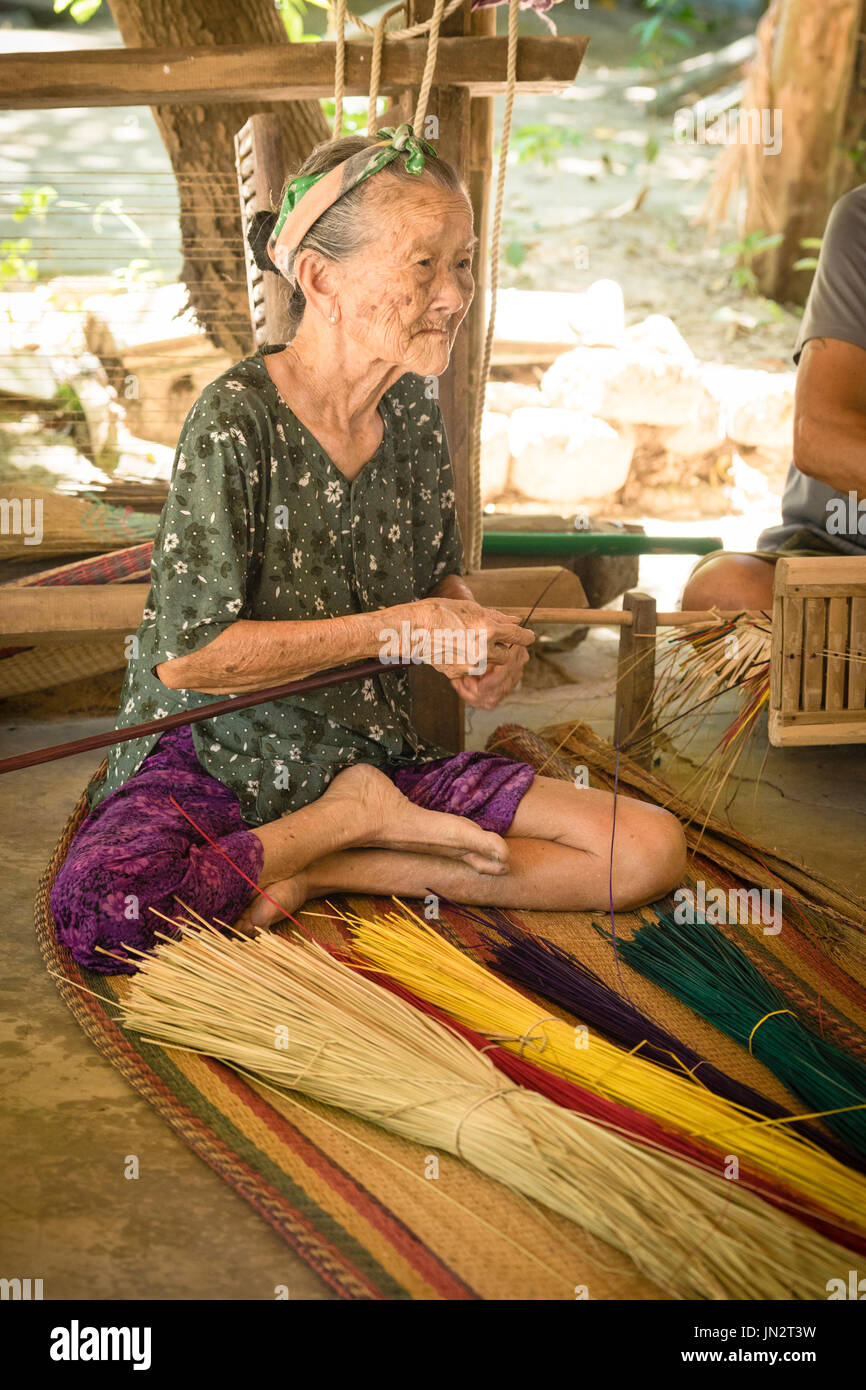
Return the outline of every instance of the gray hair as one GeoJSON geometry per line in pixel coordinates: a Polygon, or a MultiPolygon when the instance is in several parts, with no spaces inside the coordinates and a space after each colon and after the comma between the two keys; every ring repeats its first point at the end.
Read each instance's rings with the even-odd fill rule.
{"type": "MultiPolygon", "coordinates": [[[[381,176],[377,175],[365,180],[340,198],[315,222],[288,262],[289,277],[293,274],[296,255],[302,249],[312,249],[333,262],[341,262],[350,258],[374,240],[377,234],[375,223],[361,211],[370,194],[370,185],[381,176]]],[[[378,143],[373,137],[352,135],[318,145],[299,169],[287,178],[280,200],[280,206],[289,184],[294,178],[328,171],[352,155],[378,143]]],[[[427,158],[421,179],[428,178],[450,192],[466,192],[464,182],[452,164],[439,158],[427,158]]],[[[295,336],[302,321],[306,305],[305,295],[296,281],[292,281],[287,306],[289,341],[295,336]]],[[[397,181],[418,186],[419,175],[408,172],[403,157],[398,157],[383,172],[397,181]]]]}

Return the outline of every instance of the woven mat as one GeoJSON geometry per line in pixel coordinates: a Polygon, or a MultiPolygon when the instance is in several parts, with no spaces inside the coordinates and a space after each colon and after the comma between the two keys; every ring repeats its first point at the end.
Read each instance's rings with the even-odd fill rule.
{"type": "MultiPolygon", "coordinates": [[[[118,1028],[111,1005],[130,987],[128,977],[96,976],[78,967],[57,939],[47,900],[51,885],[86,809],[83,797],[68,823],[41,882],[36,905],[37,936],[47,967],[58,976],[62,995],[88,1036],[188,1145],[240,1193],[339,1294],[348,1299],[574,1299],[580,1285],[595,1299],[655,1299],[667,1296],[619,1253],[568,1222],[440,1152],[435,1179],[424,1147],[387,1134],[340,1111],[302,1098],[283,1098],[251,1084],[217,1061],[147,1044],[118,1028]]],[[[625,988],[635,1004],[721,1068],[796,1111],[800,1105],[758,1061],[680,1003],[618,961],[592,925],[594,913],[520,912],[508,916],[528,931],[543,932],[587,962],[614,988],[625,988]]],[[[750,938],[756,956],[769,952],[771,966],[821,1012],[824,1022],[861,1040],[866,1008],[862,972],[845,968],[816,944],[813,907],[807,919],[773,938],[750,938]]],[[[571,778],[572,760],[555,756],[552,746],[519,726],[502,726],[489,742],[554,776],[571,778]]],[[[445,912],[440,927],[452,941],[483,960],[484,947],[471,922],[457,911],[445,912]]],[[[327,944],[342,940],[336,921],[307,915],[304,922],[327,944]]],[[[710,884],[723,883],[707,842],[695,872],[710,884]]],[[[335,902],[367,915],[391,901],[346,895],[335,902]]],[[[617,931],[625,935],[654,912],[618,914],[617,931]]],[[[597,769],[588,757],[596,784],[603,782],[603,750],[598,750],[597,769]]],[[[640,773],[622,760],[619,783],[640,773]]],[[[838,952],[838,924],[835,917],[827,928],[838,952]]]]}

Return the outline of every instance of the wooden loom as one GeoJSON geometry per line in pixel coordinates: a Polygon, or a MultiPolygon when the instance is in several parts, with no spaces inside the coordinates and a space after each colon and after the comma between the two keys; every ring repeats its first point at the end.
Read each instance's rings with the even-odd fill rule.
{"type": "Polygon", "coordinates": [[[775,574],[769,724],[770,742],[778,746],[866,743],[866,557],[784,557],[777,562],[775,574]]]}
{"type": "MultiPolygon", "coordinates": [[[[438,121],[435,143],[440,155],[459,170],[469,191],[480,248],[475,297],[455,342],[449,366],[439,382],[439,403],[445,424],[454,474],[458,518],[464,539],[476,529],[478,503],[470,482],[469,454],[484,351],[490,213],[489,196],[493,146],[493,92],[505,92],[504,67],[488,63],[484,52],[497,43],[495,8],[471,12],[467,3],[442,23],[437,72],[440,84],[432,86],[426,111],[438,121]],[[441,55],[468,53],[470,46],[478,61],[472,72],[475,84],[447,80],[448,68],[441,55]]],[[[286,176],[277,118],[267,113],[251,116],[234,139],[241,212],[245,224],[256,212],[276,209],[286,176]]],[[[530,567],[475,570],[466,576],[477,601],[494,608],[517,604],[525,612],[549,584],[548,598],[571,607],[587,607],[586,592],[577,576],[561,567],[530,567]]],[[[413,667],[410,673],[414,723],[423,736],[456,752],[464,747],[464,706],[446,678],[428,667],[413,667]]],[[[287,342],[286,286],[278,276],[261,272],[248,245],[245,262],[254,346],[287,342]]],[[[382,91],[390,90],[387,123],[411,122],[418,91],[410,71],[398,86],[384,80],[386,56],[412,40],[390,39],[384,36],[382,91]]],[[[547,70],[575,78],[589,40],[576,35],[565,48],[559,38],[545,41],[548,61],[557,53],[557,62],[547,70]]],[[[433,12],[432,0],[407,0],[407,22],[426,21],[433,12]]],[[[521,73],[518,41],[517,88],[539,90],[538,74],[521,73]]],[[[354,41],[346,45],[347,73],[353,54],[366,55],[370,46],[354,41]]],[[[566,85],[561,79],[542,83],[548,91],[566,85]]]]}
{"type": "MultiPolygon", "coordinates": [[[[324,42],[313,45],[259,45],[80,51],[71,67],[66,54],[8,54],[4,59],[8,109],[44,109],[69,106],[202,105],[210,101],[327,99],[334,94],[339,45],[324,42]]],[[[426,110],[438,120],[437,149],[462,173],[470,193],[480,246],[486,249],[489,238],[489,196],[493,151],[493,97],[508,90],[508,39],[496,37],[496,12],[492,7],[473,12],[468,0],[441,22],[434,78],[426,110]]],[[[469,450],[483,357],[487,267],[482,254],[475,299],[455,342],[450,366],[441,379],[439,397],[453,462],[458,515],[464,536],[472,535],[477,516],[469,479],[469,450]]],[[[287,174],[273,118],[263,114],[252,117],[236,135],[235,146],[242,218],[274,205],[287,174]]],[[[574,82],[590,40],[584,34],[516,38],[515,92],[556,92],[574,82]]],[[[543,567],[475,573],[470,579],[478,601],[488,605],[517,604],[526,612],[554,576],[551,598],[578,608],[587,602],[580,579],[566,570],[543,567]]],[[[411,119],[425,71],[429,35],[383,41],[378,91],[389,98],[388,119],[396,123],[411,119]]],[[[11,594],[0,594],[0,629],[19,631],[18,644],[47,648],[89,640],[76,597],[68,592],[38,601],[33,632],[21,634],[11,594]]],[[[430,668],[413,668],[412,681],[417,723],[424,736],[456,752],[463,747],[463,706],[450,685],[430,668]]],[[[275,275],[263,275],[248,257],[248,281],[253,344],[285,341],[284,289],[275,275]]],[[[355,40],[345,44],[342,88],[346,95],[369,95],[374,44],[355,40]]],[[[92,598],[90,640],[113,628],[97,616],[115,601],[103,591],[92,598]]],[[[407,22],[413,25],[433,19],[435,0],[406,0],[407,22]]]]}

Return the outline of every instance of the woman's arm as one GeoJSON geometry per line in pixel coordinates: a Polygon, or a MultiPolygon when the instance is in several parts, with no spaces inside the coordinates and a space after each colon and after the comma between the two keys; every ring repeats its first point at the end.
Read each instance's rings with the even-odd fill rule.
{"type": "MultiPolygon", "coordinates": [[[[460,632],[472,629],[484,643],[490,665],[516,661],[511,648],[529,646],[535,636],[498,611],[476,604],[462,580],[453,575],[440,582],[451,592],[385,609],[317,621],[238,621],[222,631],[212,642],[190,654],[158,664],[154,670],[164,685],[172,689],[189,689],[208,694],[232,694],[263,689],[275,684],[380,655],[385,631],[399,631],[404,620],[417,630],[460,632]]],[[[452,677],[473,669],[474,662],[462,667],[441,665],[445,657],[434,654],[430,664],[452,677]]]]}
{"type": "Polygon", "coordinates": [[[329,619],[308,621],[237,621],[200,649],[156,666],[156,675],[170,689],[190,689],[209,694],[234,694],[263,689],[284,681],[306,676],[377,655],[380,648],[379,632],[386,623],[389,609],[329,619]]]}

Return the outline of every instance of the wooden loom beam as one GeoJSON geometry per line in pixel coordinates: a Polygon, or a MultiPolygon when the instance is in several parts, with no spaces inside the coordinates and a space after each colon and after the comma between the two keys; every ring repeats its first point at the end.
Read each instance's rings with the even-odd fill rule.
{"type": "MultiPolygon", "coordinates": [[[[94,637],[124,636],[134,634],[140,623],[147,590],[146,584],[106,584],[100,585],[0,587],[0,645],[53,641],[88,640],[94,637]]],[[[554,566],[515,571],[481,571],[466,578],[485,606],[494,606],[515,619],[523,619],[534,595],[558,572],[563,587],[576,595],[582,591],[578,578],[569,572],[554,566]],[[525,586],[527,601],[520,604],[496,602],[497,592],[511,596],[515,573],[525,586]]],[[[533,623],[570,623],[576,626],[608,626],[643,633],[637,609],[632,605],[633,594],[626,594],[623,611],[588,608],[574,604],[558,607],[540,606],[533,615],[533,623]]],[[[766,622],[766,615],[730,611],[680,610],[655,614],[655,627],[675,627],[723,622],[739,617],[752,617],[766,622]]]]}
{"type": "MultiPolygon", "coordinates": [[[[6,109],[44,109],[62,107],[200,105],[209,101],[232,102],[324,99],[334,95],[335,43],[139,48],[7,54],[3,59],[5,86],[3,104],[6,109]]],[[[505,90],[507,39],[460,34],[440,39],[436,75],[439,85],[460,87],[469,97],[491,96],[505,90]]],[[[587,35],[526,36],[518,40],[517,81],[523,92],[553,93],[573,83],[589,42],[587,35]]],[[[385,96],[420,84],[427,52],[427,37],[385,42],[379,91],[385,96]]],[[[368,95],[373,42],[353,40],[346,45],[344,90],[347,97],[368,95]]]]}

